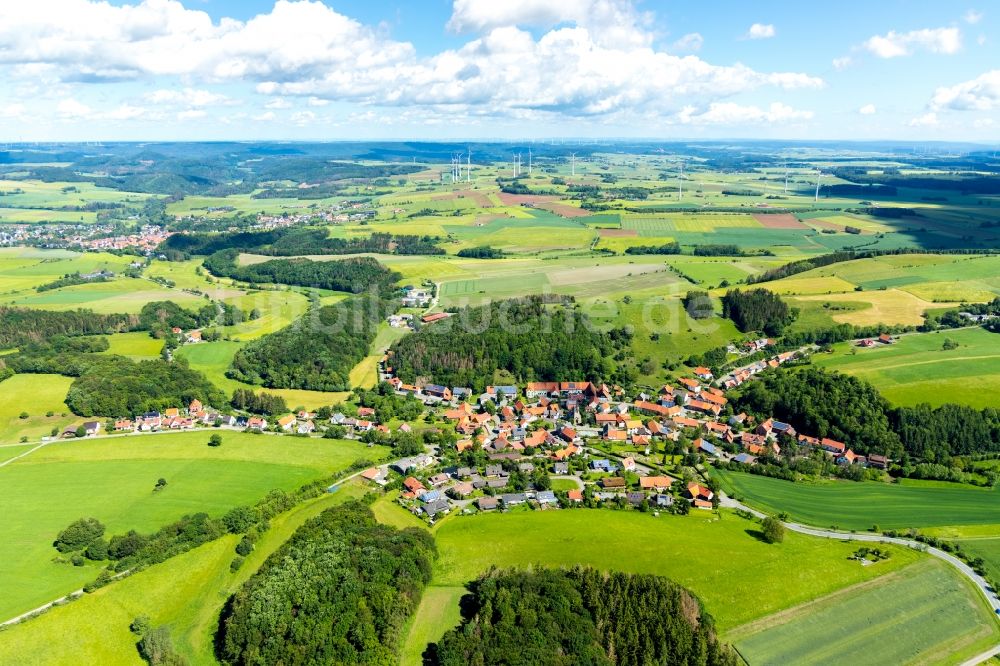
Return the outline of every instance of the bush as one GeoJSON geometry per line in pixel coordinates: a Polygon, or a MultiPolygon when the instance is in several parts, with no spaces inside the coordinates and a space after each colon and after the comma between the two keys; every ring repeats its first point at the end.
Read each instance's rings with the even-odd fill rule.
{"type": "Polygon", "coordinates": [[[54,545],[59,552],[69,552],[81,550],[103,536],[105,529],[104,525],[94,518],[80,518],[59,533],[54,545]]]}
{"type": "Polygon", "coordinates": [[[187,662],[182,656],[177,653],[172,643],[169,631],[166,627],[160,626],[145,633],[138,645],[138,650],[143,659],[151,666],[181,666],[187,662]]]}
{"type": "Polygon", "coordinates": [[[772,544],[784,542],[785,528],[781,521],[774,517],[768,516],[762,520],[762,531],[764,540],[768,543],[772,544]]]}
{"type": "Polygon", "coordinates": [[[85,558],[80,554],[76,554],[71,557],[71,562],[73,566],[80,567],[84,566],[85,562],[85,558]]]}
{"type": "Polygon", "coordinates": [[[256,513],[251,507],[243,506],[233,508],[222,517],[222,521],[229,533],[238,534],[246,532],[257,521],[258,517],[256,513]]]}
{"type": "Polygon", "coordinates": [[[235,549],[236,553],[241,556],[247,556],[253,551],[254,547],[253,541],[247,536],[244,536],[237,545],[235,549]]]}
{"type": "Polygon", "coordinates": [[[141,636],[148,632],[150,628],[150,620],[148,616],[143,615],[135,617],[129,627],[132,633],[141,636]]]}
{"type": "Polygon", "coordinates": [[[214,432],[211,436],[209,440],[208,445],[212,447],[218,447],[222,445],[222,438],[220,434],[214,432]]]}
{"type": "Polygon", "coordinates": [[[90,560],[99,561],[108,559],[108,543],[103,539],[97,539],[88,545],[84,553],[85,557],[90,560]]]}

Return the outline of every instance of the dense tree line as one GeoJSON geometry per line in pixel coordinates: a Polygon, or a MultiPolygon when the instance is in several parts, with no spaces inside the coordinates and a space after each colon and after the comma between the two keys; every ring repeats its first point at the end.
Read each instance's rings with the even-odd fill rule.
{"type": "Polygon", "coordinates": [[[762,250],[748,251],[735,244],[702,244],[694,247],[692,253],[695,256],[732,256],[739,257],[756,256],[774,254],[767,250],[762,250]]]}
{"type": "Polygon", "coordinates": [[[70,286],[95,282],[108,282],[110,278],[104,275],[86,278],[82,276],[78,271],[74,273],[67,274],[62,277],[47,283],[40,285],[35,288],[37,292],[42,292],[70,286]]]}
{"type": "Polygon", "coordinates": [[[70,337],[58,335],[45,341],[28,343],[21,347],[18,352],[4,357],[0,362],[11,371],[19,373],[44,374],[58,374],[75,377],[83,374],[96,361],[106,359],[101,353],[107,351],[110,346],[107,338],[102,336],[70,337]]]}
{"type": "MultiPolygon", "coordinates": [[[[970,255],[991,254],[992,250],[976,249],[958,249],[940,250],[921,248],[896,248],[881,250],[845,250],[791,262],[778,267],[772,268],[746,278],[748,284],[762,283],[777,280],[818,268],[847,261],[885,256],[892,256],[914,254],[941,254],[970,255]]],[[[878,210],[898,210],[892,208],[878,210]]]]}
{"type": "Polygon", "coordinates": [[[373,287],[380,291],[395,283],[402,276],[387,268],[371,257],[358,257],[334,261],[313,261],[302,258],[278,259],[242,266],[238,264],[238,250],[223,250],[204,259],[204,266],[213,274],[255,284],[264,283],[276,283],[358,293],[373,287]]]}
{"type": "Polygon", "coordinates": [[[244,382],[272,388],[293,388],[328,391],[341,391],[350,390],[349,374],[352,368],[367,355],[381,322],[395,304],[374,298],[355,297],[330,306],[313,308],[290,326],[248,343],[235,354],[227,376],[244,382]]]}
{"type": "Polygon", "coordinates": [[[755,289],[746,291],[730,290],[722,297],[723,315],[733,321],[741,332],[761,331],[769,335],[780,335],[786,326],[794,320],[794,314],[777,294],[764,289],[755,289]]]}
{"type": "Polygon", "coordinates": [[[236,231],[217,233],[203,232],[174,234],[164,241],[157,250],[171,259],[182,259],[194,255],[204,256],[214,254],[223,250],[233,250],[275,256],[355,254],[364,252],[404,254],[410,255],[423,254],[429,255],[444,254],[444,250],[434,244],[440,239],[428,236],[406,235],[395,235],[383,232],[377,232],[365,237],[343,238],[329,237],[327,228],[288,227],[266,231],[236,231]]]}
{"type": "Polygon", "coordinates": [[[917,189],[958,191],[964,194],[1000,194],[1000,176],[975,174],[958,174],[922,175],[904,174],[897,170],[888,169],[883,171],[874,172],[863,167],[842,166],[832,169],[833,175],[843,179],[867,185],[917,189]]]}
{"type": "Polygon", "coordinates": [[[424,586],[430,581],[436,549],[431,535],[419,529],[398,530],[378,523],[370,509],[361,503],[353,502],[327,510],[300,527],[231,598],[224,611],[217,643],[220,661],[232,665],[377,664],[396,664],[401,630],[418,605],[424,586]]]}
{"type": "Polygon", "coordinates": [[[978,410],[967,406],[948,404],[934,407],[924,404],[913,407],[893,407],[867,382],[848,375],[812,368],[765,372],[758,380],[747,385],[734,406],[764,418],[771,416],[790,423],[802,433],[841,441],[860,454],[880,453],[901,459],[905,468],[909,458],[926,462],[947,462],[951,456],[1000,451],[1000,414],[994,409],[978,410]]]}
{"type": "Polygon", "coordinates": [[[625,249],[625,253],[632,255],[674,255],[681,254],[681,245],[675,241],[671,241],[660,245],[651,245],[631,246],[625,249]]]}
{"type": "Polygon", "coordinates": [[[380,382],[373,390],[355,389],[355,393],[359,406],[375,409],[377,418],[382,424],[393,420],[408,421],[416,421],[423,413],[425,408],[423,402],[412,396],[401,396],[396,394],[392,386],[385,382],[380,382]]]}
{"type": "Polygon", "coordinates": [[[397,375],[408,383],[420,379],[449,386],[467,386],[481,391],[487,384],[502,383],[503,374],[513,382],[538,381],[614,381],[616,368],[611,359],[628,346],[632,334],[624,329],[615,329],[607,333],[598,332],[585,315],[574,310],[571,301],[558,299],[550,303],[543,296],[494,302],[486,306],[462,309],[449,319],[425,327],[394,344],[392,361],[397,375]]]}
{"type": "Polygon", "coordinates": [[[34,341],[43,341],[53,336],[60,335],[72,336],[106,334],[131,331],[139,329],[139,316],[131,314],[97,314],[90,310],[82,309],[70,311],[54,311],[7,307],[0,306],[0,348],[8,348],[34,341]]]}
{"type": "Polygon", "coordinates": [[[617,666],[664,666],[676,664],[734,666],[739,662],[733,650],[717,641],[713,621],[690,592],[668,579],[647,574],[607,573],[585,567],[568,570],[491,570],[470,586],[474,595],[463,624],[447,633],[432,651],[432,662],[444,666],[507,664],[583,664],[617,666]]]}
{"type": "Polygon", "coordinates": [[[502,249],[486,246],[477,246],[479,247],[465,248],[457,252],[457,256],[465,258],[496,259],[504,258],[506,254],[502,249]]]}
{"type": "Polygon", "coordinates": [[[209,405],[223,405],[226,397],[199,372],[191,369],[182,358],[169,363],[160,359],[137,362],[121,356],[101,356],[93,361],[82,374],[73,381],[67,394],[66,403],[74,413],[81,415],[98,415],[116,417],[128,416],[154,410],[185,406],[195,399],[209,405]]]}
{"type": "Polygon", "coordinates": [[[249,412],[254,414],[269,415],[287,414],[289,410],[285,400],[282,396],[265,392],[256,393],[250,389],[236,388],[233,393],[230,403],[235,409],[249,412]]]}

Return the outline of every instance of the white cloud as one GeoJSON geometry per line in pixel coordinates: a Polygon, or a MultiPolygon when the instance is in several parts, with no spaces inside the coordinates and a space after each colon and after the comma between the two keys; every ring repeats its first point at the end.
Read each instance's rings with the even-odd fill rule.
{"type": "Polygon", "coordinates": [[[973,121],[973,126],[978,129],[982,129],[992,127],[994,124],[994,120],[991,118],[981,118],[973,121]]]}
{"type": "Polygon", "coordinates": [[[203,118],[207,116],[207,112],[203,109],[188,109],[183,111],[178,112],[176,116],[178,120],[189,120],[203,118]]]}
{"type": "Polygon", "coordinates": [[[273,121],[277,115],[272,111],[268,111],[254,116],[253,115],[252,120],[256,121],[263,122],[273,121]]]}
{"type": "Polygon", "coordinates": [[[92,109],[88,106],[72,98],[68,98],[59,102],[57,106],[57,110],[60,116],[66,119],[73,119],[82,118],[88,116],[92,113],[92,109]]]}
{"type": "Polygon", "coordinates": [[[299,111],[292,114],[290,118],[293,123],[299,126],[309,125],[315,121],[317,117],[315,113],[311,111],[299,111]]]}
{"type": "Polygon", "coordinates": [[[969,9],[963,16],[963,20],[967,23],[971,25],[977,24],[982,19],[984,15],[980,12],[974,9],[969,9]]]}
{"type": "Polygon", "coordinates": [[[276,98],[269,101],[265,104],[265,108],[270,109],[286,109],[292,107],[292,103],[286,99],[282,98],[276,98]]]}
{"type": "Polygon", "coordinates": [[[700,33],[695,32],[687,34],[683,36],[671,45],[671,50],[677,52],[696,52],[700,50],[704,41],[700,33]]]}
{"type": "Polygon", "coordinates": [[[139,118],[146,115],[147,111],[145,108],[133,106],[128,104],[123,104],[104,115],[108,118],[115,120],[126,120],[139,118]]]}
{"type": "Polygon", "coordinates": [[[858,109],[858,113],[862,115],[874,115],[877,111],[874,104],[869,103],[869,104],[864,105],[858,109]]]}
{"type": "Polygon", "coordinates": [[[849,56],[843,56],[832,59],[832,65],[836,71],[841,71],[849,67],[853,64],[853,59],[849,56]]]}
{"type": "Polygon", "coordinates": [[[43,68],[53,87],[64,81],[107,81],[113,77],[156,81],[161,88],[144,97],[144,102],[192,118],[192,112],[237,102],[205,88],[218,83],[247,82],[263,95],[309,97],[309,107],[321,106],[324,100],[377,106],[415,107],[476,117],[499,116],[522,119],[654,112],[665,118],[690,103],[703,107],[736,94],[767,87],[787,90],[823,87],[823,80],[802,72],[760,72],[741,64],[717,66],[691,54],[683,57],[655,49],[648,15],[636,11],[629,0],[566,0],[558,3],[541,0],[456,0],[449,26],[454,30],[483,32],[463,45],[428,57],[418,57],[412,43],[395,41],[315,0],[278,0],[271,11],[243,21],[225,18],[215,22],[203,11],[185,8],[178,0],[145,0],[117,6],[99,0],[34,0],[30,3],[0,2],[0,66],[43,68]],[[541,28],[541,33],[518,29],[516,23],[541,28]],[[184,87],[168,88],[169,80],[182,80],[184,87]]]}
{"type": "Polygon", "coordinates": [[[948,87],[941,87],[936,90],[931,101],[931,107],[935,109],[970,110],[988,111],[1000,108],[1000,69],[996,69],[987,72],[974,79],[948,87]]]}
{"type": "Polygon", "coordinates": [[[213,93],[209,91],[190,88],[182,89],[160,89],[145,95],[145,100],[150,103],[160,105],[169,105],[195,107],[205,107],[233,103],[230,99],[224,95],[213,93]]]}
{"type": "Polygon", "coordinates": [[[774,37],[777,33],[773,24],[769,24],[753,23],[744,37],[748,39],[766,39],[774,37]]]}
{"type": "Polygon", "coordinates": [[[321,107],[326,106],[330,103],[329,100],[323,99],[316,97],[309,97],[307,104],[311,107],[321,107]]]}
{"type": "Polygon", "coordinates": [[[811,119],[814,115],[812,111],[798,110],[779,102],[775,102],[765,109],[751,105],[742,105],[730,102],[712,102],[706,110],[700,111],[692,106],[685,107],[673,119],[680,124],[705,125],[741,125],[767,123],[784,123],[811,119]]]}
{"type": "Polygon", "coordinates": [[[961,32],[956,26],[947,28],[924,29],[901,33],[890,31],[884,35],[877,35],[870,38],[864,43],[864,48],[875,55],[882,58],[890,58],[910,55],[919,50],[924,50],[932,53],[955,54],[961,49],[961,32]]]}
{"type": "Polygon", "coordinates": [[[939,120],[936,113],[932,112],[928,112],[924,114],[913,118],[906,124],[911,127],[927,127],[939,125],[939,120]]]}
{"type": "Polygon", "coordinates": [[[18,118],[24,116],[27,107],[20,103],[11,103],[4,106],[0,107],[0,118],[18,118]]]}

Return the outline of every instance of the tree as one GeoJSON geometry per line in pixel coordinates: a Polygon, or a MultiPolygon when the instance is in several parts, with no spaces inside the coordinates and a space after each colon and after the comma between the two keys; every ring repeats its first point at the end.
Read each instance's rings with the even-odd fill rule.
{"type": "Polygon", "coordinates": [[[167,480],[161,476],[157,481],[154,487],[154,491],[158,491],[163,489],[167,484],[167,480]]]}
{"type": "Polygon", "coordinates": [[[782,522],[775,517],[769,516],[763,519],[762,524],[762,531],[764,540],[768,543],[773,544],[783,542],[785,532],[785,528],[782,522]]]}
{"type": "Polygon", "coordinates": [[[105,531],[105,526],[95,518],[80,518],[61,531],[54,542],[54,546],[61,552],[70,552],[80,550],[102,537],[105,531]]]}
{"type": "Polygon", "coordinates": [[[210,438],[208,444],[212,447],[217,447],[222,445],[222,436],[218,433],[213,433],[210,438]]]}
{"type": "Polygon", "coordinates": [[[86,436],[86,429],[82,424],[76,428],[75,433],[75,437],[82,438],[86,436]]]}

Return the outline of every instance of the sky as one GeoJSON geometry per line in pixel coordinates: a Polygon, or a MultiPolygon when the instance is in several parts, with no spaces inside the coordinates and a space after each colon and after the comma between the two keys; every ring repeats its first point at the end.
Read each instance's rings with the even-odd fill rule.
{"type": "Polygon", "coordinates": [[[640,138],[663,139],[763,138],[932,141],[955,140],[1000,144],[1000,4],[986,1],[843,0],[835,3],[645,0],[0,0],[0,141],[453,139],[640,138]]]}

